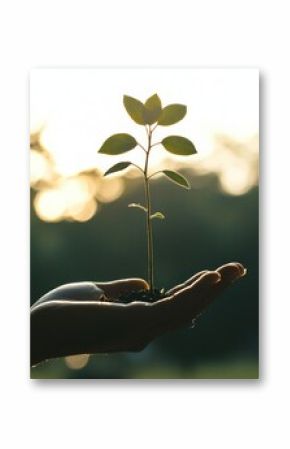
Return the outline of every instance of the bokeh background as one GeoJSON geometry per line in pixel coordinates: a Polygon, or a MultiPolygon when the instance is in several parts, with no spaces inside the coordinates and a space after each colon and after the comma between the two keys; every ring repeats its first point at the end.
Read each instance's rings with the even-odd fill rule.
{"type": "Polygon", "coordinates": [[[143,128],[132,122],[122,105],[123,93],[144,100],[156,91],[164,104],[180,103],[188,105],[188,113],[184,120],[173,126],[156,129],[156,142],[171,134],[184,135],[195,143],[199,154],[191,157],[176,157],[156,146],[151,165],[152,170],[163,168],[177,169],[191,181],[192,189],[187,192],[161,177],[152,180],[152,198],[154,210],[160,210],[167,216],[164,221],[154,220],[155,276],[158,286],[168,288],[183,281],[197,271],[214,268],[229,261],[240,261],[248,268],[248,275],[225,293],[198,320],[193,328],[180,330],[157,339],[139,354],[81,355],[46,362],[30,370],[33,378],[258,378],[258,132],[259,120],[259,78],[257,70],[239,69],[216,70],[172,69],[74,69],[32,70],[30,87],[31,171],[31,304],[49,290],[63,283],[87,280],[104,281],[128,277],[146,277],[146,244],[144,215],[141,211],[127,208],[129,202],[143,202],[143,181],[134,168],[104,180],[101,175],[108,167],[121,160],[129,160],[142,165],[144,156],[141,150],[135,149],[121,158],[98,155],[97,150],[109,135],[119,132],[129,132],[142,142],[146,138],[143,128]]]}

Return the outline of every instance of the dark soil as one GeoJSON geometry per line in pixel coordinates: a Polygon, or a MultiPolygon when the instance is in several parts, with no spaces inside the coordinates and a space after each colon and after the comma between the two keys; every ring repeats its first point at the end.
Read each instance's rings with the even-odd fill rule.
{"type": "Polygon", "coordinates": [[[147,290],[143,290],[133,291],[119,296],[118,300],[123,303],[129,303],[135,301],[151,302],[151,303],[156,301],[165,297],[165,289],[155,289],[151,292],[147,290]]]}

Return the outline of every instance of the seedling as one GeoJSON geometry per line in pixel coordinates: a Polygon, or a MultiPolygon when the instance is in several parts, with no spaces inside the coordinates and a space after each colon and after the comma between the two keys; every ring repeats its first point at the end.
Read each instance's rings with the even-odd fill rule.
{"type": "MultiPolygon", "coordinates": [[[[195,146],[191,141],[184,137],[173,135],[164,138],[159,142],[153,142],[153,134],[158,126],[170,126],[182,120],[186,114],[187,110],[186,106],[179,104],[171,104],[162,108],[161,101],[158,95],[154,94],[146,100],[144,104],[140,101],[130,96],[124,95],[123,100],[124,107],[131,118],[135,123],[144,127],[148,141],[143,145],[132,136],[130,134],[122,133],[112,135],[105,141],[99,150],[99,153],[110,155],[119,155],[127,152],[138,146],[145,154],[144,168],[129,161],[120,162],[114,165],[104,173],[104,177],[125,169],[131,165],[135,166],[142,174],[144,178],[145,201],[145,205],[137,203],[132,203],[127,206],[139,209],[145,213],[146,219],[147,243],[149,292],[141,292],[137,295],[139,300],[154,300],[163,296],[165,292],[154,289],[154,271],[152,222],[155,218],[163,220],[165,217],[163,213],[159,211],[153,212],[151,207],[150,186],[150,180],[158,174],[163,174],[171,181],[183,188],[190,189],[190,185],[187,179],[181,174],[171,170],[161,170],[150,174],[149,169],[149,159],[154,147],[161,145],[169,152],[181,156],[189,156],[197,153],[195,146]]],[[[122,297],[121,300],[129,302],[136,298],[135,292],[132,298],[122,297]]]]}

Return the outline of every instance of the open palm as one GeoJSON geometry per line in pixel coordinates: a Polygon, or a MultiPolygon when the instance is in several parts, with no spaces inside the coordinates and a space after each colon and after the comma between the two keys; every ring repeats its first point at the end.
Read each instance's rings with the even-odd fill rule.
{"type": "Polygon", "coordinates": [[[152,340],[166,332],[190,325],[225,288],[245,274],[245,268],[240,263],[230,263],[220,267],[214,271],[202,271],[196,274],[185,282],[167,291],[165,297],[153,303],[136,301],[126,304],[115,302],[119,295],[140,289],[148,289],[148,283],[141,279],[124,279],[107,283],[89,282],[72,283],[61,286],[49,292],[37,301],[31,308],[31,364],[34,365],[46,359],[77,354],[107,353],[125,351],[139,351],[145,348],[152,340]]]}

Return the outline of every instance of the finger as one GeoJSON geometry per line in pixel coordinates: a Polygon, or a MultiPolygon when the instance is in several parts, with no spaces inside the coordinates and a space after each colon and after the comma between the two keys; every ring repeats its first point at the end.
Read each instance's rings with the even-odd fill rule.
{"type": "Polygon", "coordinates": [[[194,299],[192,306],[192,311],[193,315],[190,317],[190,321],[194,318],[202,313],[226,288],[234,282],[242,277],[246,274],[246,270],[241,263],[229,263],[219,267],[216,271],[220,276],[219,282],[212,284],[206,295],[195,295],[194,283],[187,289],[182,290],[180,295],[186,296],[190,299],[194,299]]]}
{"type": "Polygon", "coordinates": [[[197,273],[190,278],[185,281],[185,282],[178,285],[172,288],[166,292],[166,296],[169,296],[190,285],[195,281],[200,278],[203,274],[205,274],[209,272],[208,270],[204,270],[197,273]]]}
{"type": "MultiPolygon", "coordinates": [[[[236,280],[245,275],[246,271],[242,264],[236,263],[229,263],[220,267],[214,272],[199,273],[192,278],[193,282],[177,292],[165,300],[158,301],[168,308],[165,314],[163,309],[159,308],[158,312],[154,317],[155,319],[151,321],[152,326],[148,333],[148,339],[149,341],[166,332],[174,330],[191,324],[192,320],[201,314],[217,296],[236,280]]],[[[154,310],[156,303],[151,307],[154,310]]]]}
{"type": "Polygon", "coordinates": [[[187,302],[187,298],[194,293],[194,297],[196,298],[201,295],[208,291],[213,285],[220,281],[221,276],[218,272],[214,271],[208,271],[203,274],[194,281],[191,285],[187,286],[175,293],[164,299],[159,300],[153,304],[153,308],[157,310],[166,309],[164,308],[175,310],[178,301],[178,308],[182,306],[182,304],[187,302]],[[180,303],[181,299],[183,301],[180,303]]]}
{"type": "Polygon", "coordinates": [[[191,308],[194,304],[199,302],[200,298],[202,298],[209,293],[209,291],[217,286],[221,280],[221,274],[217,271],[208,271],[193,282],[185,287],[181,289],[173,295],[175,301],[181,306],[185,305],[191,308]]]}
{"type": "Polygon", "coordinates": [[[148,290],[149,286],[147,282],[143,279],[139,278],[130,278],[128,279],[123,279],[110,282],[96,283],[96,285],[102,289],[108,297],[113,298],[117,298],[118,296],[129,292],[141,290],[148,290]]]}
{"type": "Polygon", "coordinates": [[[149,341],[164,333],[188,324],[193,314],[192,309],[192,302],[197,301],[199,297],[207,295],[209,290],[220,280],[220,274],[214,271],[208,271],[198,277],[194,277],[195,279],[193,283],[167,298],[159,300],[151,305],[151,317],[149,325],[147,328],[147,341],[149,341]]]}
{"type": "MultiPolygon", "coordinates": [[[[173,294],[177,292],[185,287],[189,286],[196,280],[206,273],[210,271],[208,270],[204,270],[202,271],[197,273],[183,283],[180,284],[167,291],[166,294],[168,296],[173,294]]],[[[234,274],[237,269],[241,274],[245,275],[246,271],[242,264],[241,264],[237,262],[231,262],[220,267],[217,271],[226,269],[225,270],[230,272],[234,274]]]]}
{"type": "Polygon", "coordinates": [[[219,272],[224,280],[228,280],[230,282],[244,276],[247,272],[247,271],[244,266],[240,263],[236,262],[230,262],[232,263],[225,264],[219,267],[216,271],[219,272]]]}
{"type": "Polygon", "coordinates": [[[228,286],[232,283],[237,280],[244,275],[245,271],[244,267],[238,263],[229,263],[219,267],[214,273],[218,274],[220,278],[218,282],[213,282],[210,287],[205,296],[202,290],[200,295],[196,288],[196,284],[198,284],[198,281],[193,282],[191,285],[179,291],[175,296],[177,298],[180,293],[180,297],[191,299],[193,309],[197,315],[202,312],[217,296],[220,293],[228,286]]]}
{"type": "Polygon", "coordinates": [[[219,295],[228,287],[233,283],[242,277],[246,275],[247,271],[242,264],[236,262],[232,262],[221,266],[216,270],[221,276],[220,282],[213,287],[210,295],[206,298],[204,298],[204,309],[219,295]]]}

